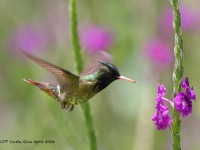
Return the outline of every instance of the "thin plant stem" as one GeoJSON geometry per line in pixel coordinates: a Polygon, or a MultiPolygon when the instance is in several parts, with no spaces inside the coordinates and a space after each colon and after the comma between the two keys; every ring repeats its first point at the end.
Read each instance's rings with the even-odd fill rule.
{"type": "MultiPolygon", "coordinates": [[[[174,50],[175,62],[173,74],[173,84],[174,82],[173,91],[173,99],[174,99],[177,93],[181,91],[181,83],[184,69],[183,66],[183,42],[181,24],[181,18],[179,8],[178,0],[170,0],[170,2],[173,8],[173,26],[175,34],[175,45],[174,50]]],[[[173,138],[173,146],[174,150],[181,150],[181,123],[180,114],[174,107],[173,112],[173,122],[172,126],[173,138]]]]}
{"type": "MultiPolygon", "coordinates": [[[[76,0],[70,0],[69,11],[70,11],[71,31],[71,36],[74,53],[76,64],[77,72],[80,74],[83,69],[84,65],[84,63],[81,56],[81,48],[79,42],[78,29],[78,25],[76,9],[76,0]]],[[[92,115],[91,110],[89,103],[90,102],[85,102],[85,103],[81,105],[81,107],[83,111],[84,116],[86,125],[88,132],[89,139],[90,143],[90,150],[97,150],[97,145],[95,131],[93,123],[92,115]]]]}
{"type": "Polygon", "coordinates": [[[71,37],[74,53],[76,64],[77,72],[80,74],[84,67],[84,63],[82,58],[81,55],[81,48],[79,43],[78,26],[77,16],[76,9],[76,0],[70,0],[70,4],[69,9],[70,13],[70,17],[71,25],[70,23],[71,31],[71,37]]]}

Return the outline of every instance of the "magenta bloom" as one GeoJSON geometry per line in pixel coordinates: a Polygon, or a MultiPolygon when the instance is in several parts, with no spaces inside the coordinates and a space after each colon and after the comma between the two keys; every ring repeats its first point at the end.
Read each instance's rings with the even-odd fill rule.
{"type": "Polygon", "coordinates": [[[175,106],[175,107],[177,110],[178,111],[181,113],[182,117],[187,117],[191,112],[192,114],[192,101],[184,94],[186,93],[181,92],[179,93],[178,93],[174,100],[175,106]]]}
{"type": "Polygon", "coordinates": [[[172,120],[168,113],[170,111],[168,110],[164,111],[161,112],[159,110],[157,113],[152,116],[152,120],[153,120],[157,127],[157,130],[166,130],[167,127],[171,127],[170,126],[172,120]]]}
{"type": "Polygon", "coordinates": [[[47,47],[49,41],[48,41],[49,39],[47,34],[44,30],[36,28],[32,26],[23,26],[17,30],[12,36],[11,42],[9,44],[10,47],[15,50],[19,49],[22,50],[26,51],[31,52],[35,50],[41,50],[47,47]]]}
{"type": "Polygon", "coordinates": [[[188,78],[186,77],[182,82],[182,88],[185,89],[185,92],[179,92],[177,95],[174,99],[174,104],[171,100],[167,99],[164,97],[166,93],[166,88],[162,85],[158,84],[158,95],[156,99],[156,107],[155,107],[157,111],[152,117],[152,119],[157,126],[157,129],[160,130],[165,130],[168,126],[169,128],[172,121],[172,120],[168,113],[169,113],[169,109],[168,106],[163,102],[166,102],[170,104],[174,109],[174,106],[179,113],[185,118],[186,117],[190,114],[192,113],[192,100],[196,100],[196,95],[193,89],[193,87],[190,87],[188,78]]]}
{"type": "Polygon", "coordinates": [[[103,50],[104,51],[108,50],[110,47],[113,41],[113,35],[110,30],[109,32],[108,30],[101,27],[95,26],[89,26],[91,27],[83,28],[80,33],[80,37],[81,43],[86,50],[90,52],[95,53],[103,50]]]}
{"type": "Polygon", "coordinates": [[[175,108],[181,113],[182,117],[186,117],[190,114],[192,113],[192,100],[196,100],[196,95],[194,91],[193,92],[193,88],[190,87],[188,78],[185,78],[182,82],[182,88],[186,89],[185,90],[185,92],[179,92],[175,98],[174,101],[175,108]]]}
{"type": "Polygon", "coordinates": [[[186,91],[186,96],[187,94],[188,98],[195,100],[196,100],[196,95],[193,89],[193,87],[190,87],[189,82],[189,80],[187,76],[182,82],[182,89],[183,87],[186,91]]]}
{"type": "Polygon", "coordinates": [[[163,41],[160,39],[156,39],[149,41],[145,46],[146,53],[149,58],[156,64],[163,67],[164,66],[170,65],[173,61],[173,53],[172,48],[163,41]]]}
{"type": "Polygon", "coordinates": [[[166,87],[165,89],[164,85],[160,84],[162,85],[158,85],[158,97],[163,97],[166,93],[166,87]]]}
{"type": "Polygon", "coordinates": [[[164,104],[164,100],[165,101],[169,102],[171,100],[168,100],[163,97],[166,93],[166,87],[165,89],[164,85],[158,85],[158,95],[156,99],[156,108],[157,112],[152,117],[152,119],[156,125],[158,130],[165,130],[168,126],[169,128],[172,120],[168,113],[169,113],[169,109],[167,105],[164,104]]]}
{"type": "MultiPolygon", "coordinates": [[[[195,12],[188,7],[186,6],[181,5],[180,7],[180,11],[181,15],[182,27],[183,31],[186,31],[196,29],[199,24],[199,17],[196,12],[195,12]]],[[[172,27],[173,17],[172,9],[171,7],[164,10],[164,11],[162,15],[161,16],[161,22],[160,20],[161,28],[162,32],[166,31],[167,35],[168,34],[173,32],[173,25],[172,27]]]]}

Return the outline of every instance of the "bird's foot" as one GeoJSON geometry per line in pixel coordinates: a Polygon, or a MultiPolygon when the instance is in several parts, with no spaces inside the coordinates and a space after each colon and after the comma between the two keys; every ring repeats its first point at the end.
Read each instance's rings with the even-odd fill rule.
{"type": "Polygon", "coordinates": [[[69,109],[69,111],[72,111],[74,107],[74,105],[68,105],[64,103],[62,104],[61,105],[62,110],[63,109],[67,109],[65,110],[69,109]]]}

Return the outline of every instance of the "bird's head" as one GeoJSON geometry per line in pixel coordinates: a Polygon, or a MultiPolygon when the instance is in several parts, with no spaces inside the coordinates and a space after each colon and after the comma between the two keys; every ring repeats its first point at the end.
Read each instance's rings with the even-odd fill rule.
{"type": "Polygon", "coordinates": [[[98,92],[102,90],[109,85],[109,84],[118,79],[127,80],[127,81],[135,83],[135,81],[120,75],[119,71],[115,65],[114,67],[114,65],[107,62],[100,61],[101,66],[100,67],[98,71],[97,83],[96,84],[93,89],[94,92],[98,92]]]}
{"type": "Polygon", "coordinates": [[[128,78],[121,75],[120,74],[118,68],[114,65],[110,63],[106,62],[104,62],[100,61],[101,65],[103,66],[105,70],[105,74],[104,75],[111,78],[112,80],[113,81],[118,79],[125,80],[130,82],[137,83],[133,80],[128,78]]]}

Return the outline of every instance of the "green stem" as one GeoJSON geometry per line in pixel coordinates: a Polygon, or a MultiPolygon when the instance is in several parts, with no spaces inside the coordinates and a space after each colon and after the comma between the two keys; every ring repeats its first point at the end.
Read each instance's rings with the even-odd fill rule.
{"type": "Polygon", "coordinates": [[[91,108],[88,102],[87,102],[83,104],[82,103],[81,107],[84,113],[84,116],[87,128],[88,128],[88,134],[90,141],[90,150],[97,150],[98,148],[97,149],[97,144],[95,132],[93,124],[93,121],[91,113],[91,108]]]}
{"type": "MultiPolygon", "coordinates": [[[[76,63],[76,67],[79,74],[80,74],[83,69],[84,65],[81,55],[81,48],[79,43],[78,26],[76,8],[76,0],[70,0],[70,4],[69,9],[70,13],[71,27],[71,34],[72,44],[73,46],[76,63]]],[[[83,111],[86,124],[86,125],[88,132],[89,139],[90,143],[90,150],[97,150],[97,145],[95,132],[93,124],[92,113],[91,115],[91,110],[90,106],[88,102],[87,102],[83,104],[82,103],[81,107],[83,111]]]]}
{"type": "MultiPolygon", "coordinates": [[[[175,34],[175,46],[174,48],[175,62],[173,76],[174,87],[173,88],[173,99],[174,99],[177,93],[181,91],[181,83],[184,69],[183,68],[183,42],[181,26],[181,20],[179,8],[178,0],[171,0],[170,2],[173,8],[173,26],[175,34]]],[[[174,150],[181,150],[181,124],[180,113],[176,111],[175,107],[173,111],[173,123],[172,127],[173,137],[174,144],[173,145],[174,150]]]]}
{"type": "Polygon", "coordinates": [[[70,0],[70,4],[69,9],[70,13],[70,17],[71,25],[70,23],[71,31],[71,37],[74,53],[76,63],[76,67],[79,74],[80,74],[83,69],[84,65],[84,63],[81,56],[81,48],[79,43],[78,26],[77,16],[76,9],[76,0],[70,0]]]}

